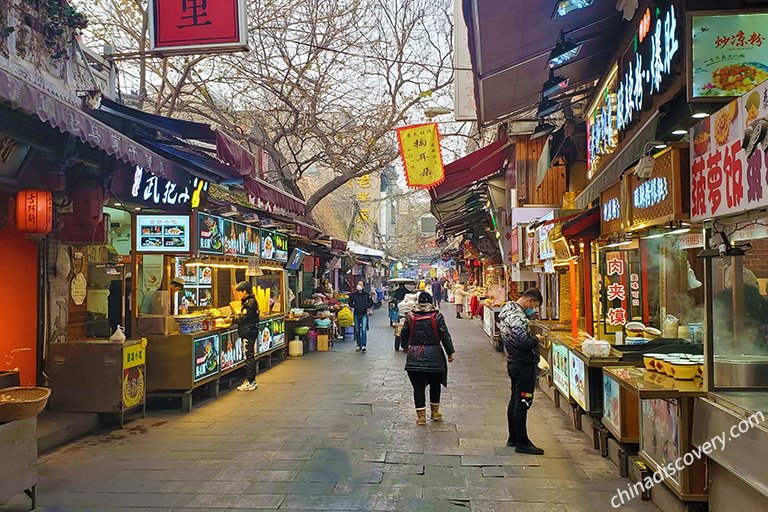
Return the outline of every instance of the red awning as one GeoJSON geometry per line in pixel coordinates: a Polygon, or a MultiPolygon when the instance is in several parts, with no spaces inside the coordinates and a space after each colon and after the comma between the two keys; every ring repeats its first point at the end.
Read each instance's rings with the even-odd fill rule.
{"type": "Polygon", "coordinates": [[[501,170],[506,153],[506,149],[510,144],[505,135],[497,141],[445,166],[445,182],[429,191],[433,202],[446,198],[449,194],[470,186],[474,183],[501,170]]]}
{"type": "Polygon", "coordinates": [[[598,205],[563,222],[563,235],[576,238],[587,238],[599,236],[600,220],[600,215],[601,207],[598,205]]]}

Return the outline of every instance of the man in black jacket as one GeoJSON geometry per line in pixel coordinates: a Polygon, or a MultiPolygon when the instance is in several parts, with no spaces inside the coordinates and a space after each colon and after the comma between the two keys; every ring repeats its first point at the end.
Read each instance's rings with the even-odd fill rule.
{"type": "Polygon", "coordinates": [[[533,336],[528,325],[528,318],[536,312],[543,302],[542,295],[538,289],[533,288],[528,290],[516,301],[506,302],[500,313],[499,330],[507,352],[507,368],[511,383],[511,396],[507,411],[509,435],[507,445],[515,447],[517,452],[541,455],[545,452],[533,444],[527,436],[527,412],[532,404],[540,356],[538,352],[539,336],[533,336]]]}
{"type": "Polygon", "coordinates": [[[355,338],[357,345],[356,351],[366,352],[368,323],[368,310],[374,306],[371,295],[364,290],[364,284],[361,280],[357,285],[357,289],[349,295],[349,305],[353,312],[354,316],[354,326],[355,338]]]}
{"type": "Polygon", "coordinates": [[[242,281],[235,287],[235,298],[241,300],[242,306],[240,312],[233,316],[233,322],[238,325],[238,333],[244,344],[246,360],[246,379],[242,385],[236,389],[243,391],[249,391],[257,389],[256,374],[256,364],[255,355],[257,348],[256,342],[259,336],[259,307],[253,292],[253,288],[252,284],[246,281],[242,281]]]}

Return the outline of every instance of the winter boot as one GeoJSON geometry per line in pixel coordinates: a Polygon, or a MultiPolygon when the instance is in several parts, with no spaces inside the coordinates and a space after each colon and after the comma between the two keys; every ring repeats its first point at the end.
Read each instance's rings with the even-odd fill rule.
{"type": "Polygon", "coordinates": [[[459,319],[463,318],[462,317],[461,314],[457,312],[456,314],[456,318],[459,319]]]}
{"type": "Polygon", "coordinates": [[[430,403],[431,413],[431,419],[436,422],[440,421],[444,418],[443,417],[439,410],[439,403],[430,403]]]}
{"type": "Polygon", "coordinates": [[[416,410],[417,414],[417,417],[416,424],[420,426],[425,426],[426,424],[426,408],[421,408],[423,409],[418,409],[416,410]]]}

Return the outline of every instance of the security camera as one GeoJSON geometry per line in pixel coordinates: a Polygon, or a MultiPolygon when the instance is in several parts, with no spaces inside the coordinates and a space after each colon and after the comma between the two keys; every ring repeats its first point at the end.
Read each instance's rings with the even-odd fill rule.
{"type": "Polygon", "coordinates": [[[649,180],[652,175],[654,167],[655,159],[651,156],[643,156],[635,167],[634,172],[637,177],[639,181],[644,181],[649,180]]]}

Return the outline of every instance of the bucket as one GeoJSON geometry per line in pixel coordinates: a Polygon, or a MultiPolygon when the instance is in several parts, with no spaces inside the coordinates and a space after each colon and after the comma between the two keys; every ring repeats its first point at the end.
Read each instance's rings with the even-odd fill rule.
{"type": "Polygon", "coordinates": [[[309,347],[308,348],[309,351],[316,351],[317,349],[318,335],[317,331],[311,330],[310,330],[308,334],[309,347]]]}

